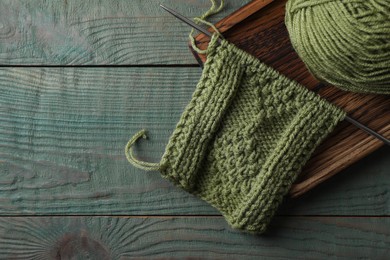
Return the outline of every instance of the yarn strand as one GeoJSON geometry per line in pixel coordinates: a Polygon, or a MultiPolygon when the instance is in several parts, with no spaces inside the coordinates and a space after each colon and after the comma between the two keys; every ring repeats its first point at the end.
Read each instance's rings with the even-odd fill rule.
{"type": "MultiPolygon", "coordinates": [[[[206,19],[211,16],[218,13],[223,9],[225,4],[224,0],[221,0],[219,5],[217,8],[217,1],[215,0],[210,0],[212,5],[211,5],[210,9],[205,12],[204,14],[199,17],[195,17],[194,20],[197,24],[204,24],[212,28],[214,32],[218,37],[223,38],[223,37],[219,31],[212,23],[207,21],[206,19]]],[[[208,51],[207,50],[203,50],[197,47],[195,39],[193,35],[195,30],[193,29],[192,29],[189,35],[190,42],[193,49],[200,54],[204,54],[208,51]]]]}
{"type": "Polygon", "coordinates": [[[125,152],[127,160],[133,165],[138,168],[143,170],[150,171],[156,171],[160,169],[160,163],[156,163],[146,162],[136,159],[134,155],[133,149],[133,144],[135,144],[138,139],[142,137],[142,138],[147,139],[146,131],[147,130],[143,129],[142,130],[136,133],[128,142],[125,148],[125,152]]]}

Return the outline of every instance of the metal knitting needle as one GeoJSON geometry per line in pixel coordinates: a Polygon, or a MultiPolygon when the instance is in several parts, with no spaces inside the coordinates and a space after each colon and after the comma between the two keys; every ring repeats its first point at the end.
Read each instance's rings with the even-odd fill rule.
{"type": "MultiPolygon", "coordinates": [[[[197,24],[191,20],[180,14],[174,10],[165,6],[161,4],[159,6],[169,13],[174,16],[188,25],[201,32],[210,37],[212,36],[212,33],[211,33],[206,29],[197,24]]],[[[218,37],[218,42],[221,43],[221,39],[219,38],[218,37]]]]}
{"type": "MultiPolygon", "coordinates": [[[[178,19],[190,26],[206,35],[211,38],[212,37],[212,33],[192,21],[179,13],[161,4],[160,3],[160,7],[161,7],[168,12],[178,19]]],[[[390,140],[381,135],[368,127],[364,125],[347,115],[346,114],[345,119],[345,120],[371,135],[385,143],[385,144],[390,146],[390,140]]],[[[219,43],[221,42],[221,39],[218,39],[219,43]]]]}
{"type": "Polygon", "coordinates": [[[369,134],[375,137],[380,140],[387,145],[389,145],[390,147],[390,140],[385,138],[385,137],[376,132],[370,128],[364,125],[347,115],[345,116],[345,120],[349,122],[359,128],[363,130],[369,134]]]}

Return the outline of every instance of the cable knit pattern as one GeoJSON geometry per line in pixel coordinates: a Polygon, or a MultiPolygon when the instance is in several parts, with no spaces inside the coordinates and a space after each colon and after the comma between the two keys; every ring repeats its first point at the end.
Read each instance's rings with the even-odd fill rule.
{"type": "Polygon", "coordinates": [[[344,112],[334,106],[295,82],[290,80],[250,55],[224,40],[219,45],[214,35],[207,50],[207,61],[201,78],[190,102],[186,108],[169,141],[159,167],[161,174],[178,186],[208,202],[220,211],[233,228],[260,233],[265,231],[267,226],[301,169],[317,146],[345,116],[344,112]]]}

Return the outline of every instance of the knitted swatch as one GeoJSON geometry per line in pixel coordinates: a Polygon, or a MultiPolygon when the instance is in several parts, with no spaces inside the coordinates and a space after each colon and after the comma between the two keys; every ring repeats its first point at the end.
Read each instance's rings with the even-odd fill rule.
{"type": "Polygon", "coordinates": [[[185,190],[205,200],[221,212],[232,227],[243,230],[259,233],[263,232],[297,176],[313,151],[344,117],[345,113],[297,83],[288,79],[250,55],[224,40],[218,44],[214,35],[207,50],[207,60],[200,80],[190,102],[186,108],[170,139],[160,163],[156,164],[138,161],[133,155],[131,146],[137,139],[145,134],[144,130],[135,135],[126,147],[128,159],[133,165],[146,170],[159,170],[163,176],[185,190]]]}

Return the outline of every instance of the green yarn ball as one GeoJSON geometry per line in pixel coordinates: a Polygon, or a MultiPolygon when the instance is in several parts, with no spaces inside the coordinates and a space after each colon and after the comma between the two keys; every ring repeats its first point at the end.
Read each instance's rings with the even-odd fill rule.
{"type": "Polygon", "coordinates": [[[304,62],[313,75],[319,79],[349,91],[367,93],[390,94],[390,0],[288,0],[286,7],[286,14],[285,21],[293,47],[304,62]]]}

